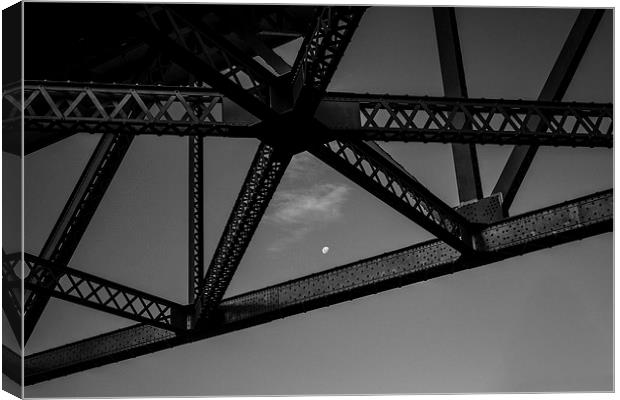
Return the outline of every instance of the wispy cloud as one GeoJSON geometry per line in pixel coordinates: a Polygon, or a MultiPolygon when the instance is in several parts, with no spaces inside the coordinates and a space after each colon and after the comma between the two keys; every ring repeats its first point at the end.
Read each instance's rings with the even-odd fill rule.
{"type": "Polygon", "coordinates": [[[350,189],[347,185],[325,184],[316,184],[308,189],[299,189],[283,190],[277,193],[272,202],[273,210],[266,216],[266,220],[278,226],[284,230],[286,235],[274,243],[268,250],[272,251],[281,251],[286,245],[300,240],[310,232],[320,226],[337,220],[342,217],[342,207],[346,201],[350,189]]]}

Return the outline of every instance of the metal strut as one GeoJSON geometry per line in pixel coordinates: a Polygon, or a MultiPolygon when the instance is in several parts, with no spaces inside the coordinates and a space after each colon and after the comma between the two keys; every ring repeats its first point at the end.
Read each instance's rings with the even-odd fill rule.
{"type": "Polygon", "coordinates": [[[261,142],[257,151],[217,247],[201,286],[200,292],[195,303],[195,313],[194,326],[201,327],[208,319],[221,300],[266,209],[291,158],[291,154],[261,142]]]}
{"type": "MultiPolygon", "coordinates": [[[[104,134],[95,149],[48,238],[45,243],[40,254],[40,258],[62,265],[68,264],[94,214],[125,155],[133,139],[133,135],[111,134],[104,134]]],[[[49,295],[34,291],[25,294],[24,315],[24,343],[28,340],[49,299],[49,295]]],[[[43,285],[52,285],[56,277],[48,276],[43,279],[43,285]]]]}
{"type": "Polygon", "coordinates": [[[540,146],[558,146],[613,147],[613,104],[491,99],[469,99],[342,93],[327,93],[320,104],[316,115],[317,119],[329,129],[332,136],[340,139],[416,142],[499,144],[530,144],[540,146]],[[541,122],[537,124],[530,124],[533,119],[541,122]]]}
{"type": "MultiPolygon", "coordinates": [[[[443,82],[444,93],[445,97],[462,98],[467,98],[468,96],[457,25],[455,8],[438,7],[433,9],[438,48],[443,82]]],[[[475,144],[467,144],[453,143],[452,148],[456,177],[459,199],[461,203],[473,200],[481,199],[483,195],[476,148],[475,144]]],[[[471,123],[465,122],[463,113],[457,113],[455,122],[462,125],[464,129],[471,129],[471,123]]]]}
{"type": "MultiPolygon", "coordinates": [[[[339,139],[356,140],[480,143],[478,144],[522,144],[561,146],[613,147],[613,104],[491,99],[468,99],[341,93],[328,93],[322,98],[315,115],[319,122],[328,127],[331,135],[339,139]],[[532,125],[533,119],[541,122],[532,125]]],[[[23,85],[27,105],[24,109],[25,141],[25,155],[78,132],[188,136],[256,137],[257,133],[248,122],[226,120],[227,104],[223,95],[206,88],[140,86],[27,81],[23,85]]],[[[5,109],[3,127],[6,138],[20,136],[22,108],[19,102],[21,91],[19,85],[3,91],[3,105],[5,109]]],[[[19,155],[21,151],[21,139],[7,144],[6,151],[19,155]]]]}
{"type": "MultiPolygon", "coordinates": [[[[539,96],[539,100],[550,101],[560,101],[564,95],[571,81],[596,29],[605,10],[583,9],[579,14],[570,32],[539,96]]],[[[514,148],[494,188],[492,193],[502,193],[504,212],[507,214],[519,188],[524,179],[537,151],[538,147],[533,145],[531,146],[518,146],[514,148]]],[[[538,118],[534,118],[527,122],[532,129],[543,122],[538,118]]]]}
{"type": "Polygon", "coordinates": [[[188,218],[189,236],[189,254],[188,258],[189,262],[189,297],[189,303],[193,304],[195,300],[199,297],[204,273],[204,228],[203,211],[204,207],[203,192],[203,139],[200,137],[194,137],[189,138],[189,180],[188,184],[189,188],[188,204],[189,212],[188,218]]]}
{"type": "Polygon", "coordinates": [[[347,142],[336,140],[323,145],[317,146],[311,150],[312,154],[334,168],[372,194],[453,247],[464,253],[470,253],[477,249],[473,234],[473,229],[467,221],[441,200],[434,195],[425,187],[399,165],[388,157],[379,146],[373,143],[357,142],[347,142]]]}
{"type": "MultiPolygon", "coordinates": [[[[187,313],[184,306],[151,294],[87,273],[25,253],[24,269],[26,274],[23,285],[28,289],[70,302],[162,328],[177,331],[183,331],[187,329],[187,313]]],[[[13,255],[12,259],[19,260],[20,253],[13,255]]]]}

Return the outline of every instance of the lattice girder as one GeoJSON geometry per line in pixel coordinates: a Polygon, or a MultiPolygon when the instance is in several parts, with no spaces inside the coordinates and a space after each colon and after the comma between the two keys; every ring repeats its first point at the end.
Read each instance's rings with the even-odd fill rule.
{"type": "Polygon", "coordinates": [[[233,208],[203,281],[200,293],[195,302],[195,317],[193,323],[198,326],[204,323],[221,300],[244,253],[280,181],[291,158],[291,154],[267,144],[261,142],[233,208]]]}
{"type": "MultiPolygon", "coordinates": [[[[24,269],[25,273],[24,284],[25,288],[71,302],[89,307],[162,328],[181,332],[187,329],[187,312],[184,306],[151,294],[122,285],[63,265],[59,265],[35,256],[25,253],[24,269]]],[[[11,257],[19,260],[19,253],[11,257]]]]}
{"type": "Polygon", "coordinates": [[[328,93],[317,110],[317,118],[329,128],[336,137],[355,139],[387,141],[460,142],[464,143],[503,144],[534,143],[538,145],[602,147],[613,147],[613,104],[571,103],[493,99],[460,99],[402,96],[361,95],[342,93],[328,93]]]}

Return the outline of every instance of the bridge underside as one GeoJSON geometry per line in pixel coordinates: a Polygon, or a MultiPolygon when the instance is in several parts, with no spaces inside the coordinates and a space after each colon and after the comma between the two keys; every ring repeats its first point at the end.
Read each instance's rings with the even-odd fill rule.
{"type": "MultiPolygon", "coordinates": [[[[51,33],[25,48],[24,82],[4,85],[3,151],[23,158],[80,132],[102,135],[39,254],[3,253],[3,309],[18,340],[28,341],[51,297],[136,321],[135,325],[26,356],[22,378],[18,354],[3,345],[3,373],[28,385],[253,326],[301,313],[611,231],[613,227],[613,194],[611,189],[512,217],[509,209],[538,146],[589,147],[613,148],[613,105],[561,101],[602,16],[603,10],[581,10],[537,100],[469,98],[467,91],[454,9],[436,9],[434,17],[445,97],[402,96],[327,92],[328,86],[367,7],[63,4],[34,3],[25,5],[25,22],[51,33]],[[306,150],[390,207],[438,238],[231,298],[223,297],[293,155],[306,150]],[[182,304],[82,271],[70,262],[115,173],[137,135],[188,137],[188,215],[189,227],[188,304],[182,304]],[[203,144],[204,137],[258,138],[260,143],[211,260],[207,263],[204,255],[203,144]],[[445,203],[373,141],[452,143],[460,203],[456,208],[445,203]],[[516,145],[491,196],[482,197],[475,144],[516,145]],[[294,63],[290,66],[273,49],[297,39],[303,40],[294,63]],[[105,38],[100,33],[112,19],[116,28],[105,38]]],[[[26,41],[34,33],[25,31],[26,41]]]]}

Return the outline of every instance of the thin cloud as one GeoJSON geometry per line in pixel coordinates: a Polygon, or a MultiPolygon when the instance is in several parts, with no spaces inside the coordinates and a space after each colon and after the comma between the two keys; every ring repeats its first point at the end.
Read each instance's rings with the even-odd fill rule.
{"type": "Polygon", "coordinates": [[[350,189],[347,185],[324,184],[318,184],[308,189],[284,190],[277,193],[273,201],[273,211],[266,217],[267,221],[277,225],[285,231],[286,235],[268,249],[272,251],[279,251],[289,244],[300,240],[317,227],[337,220],[342,217],[342,208],[346,201],[350,189]]]}

